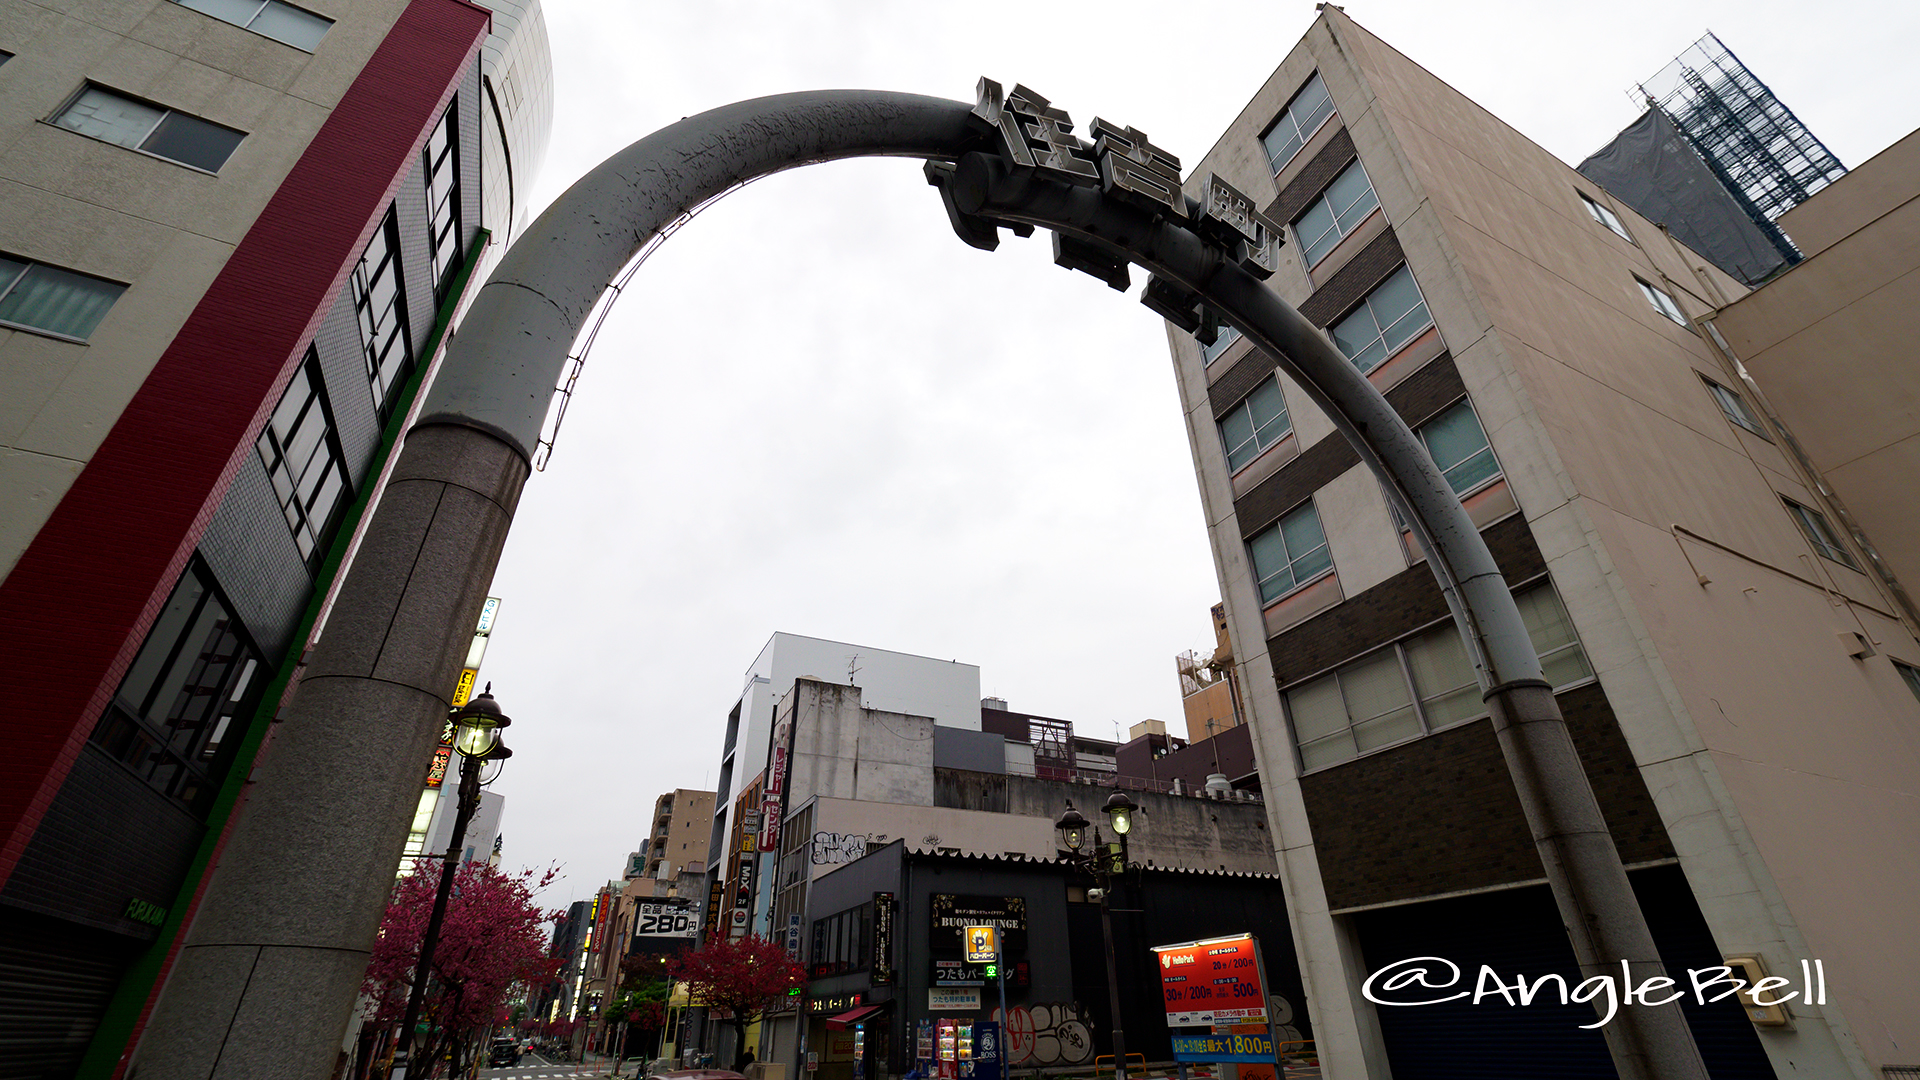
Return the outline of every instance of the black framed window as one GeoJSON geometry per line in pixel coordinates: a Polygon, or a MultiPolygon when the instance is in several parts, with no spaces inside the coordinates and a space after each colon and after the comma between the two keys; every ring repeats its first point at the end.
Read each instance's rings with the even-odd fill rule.
{"type": "Polygon", "coordinates": [[[297,369],[256,446],[302,558],[312,565],[320,558],[351,492],[344,456],[327,398],[316,351],[310,347],[306,361],[297,369]]]}
{"type": "Polygon", "coordinates": [[[461,193],[459,184],[458,101],[456,97],[429,139],[424,152],[423,168],[426,179],[426,194],[429,216],[429,246],[436,299],[444,299],[445,292],[461,262],[461,193]]]}
{"type": "Polygon", "coordinates": [[[871,963],[873,915],[873,902],[868,902],[814,922],[810,975],[814,978],[867,970],[871,963]]]}
{"type": "Polygon", "coordinates": [[[92,741],[155,787],[200,817],[205,815],[266,682],[264,661],[205,567],[195,558],[171,594],[93,734],[92,741]]]}
{"type": "Polygon", "coordinates": [[[396,210],[391,204],[353,273],[351,281],[353,297],[373,398],[383,417],[390,413],[390,391],[411,372],[413,361],[404,301],[405,295],[396,210]]]}

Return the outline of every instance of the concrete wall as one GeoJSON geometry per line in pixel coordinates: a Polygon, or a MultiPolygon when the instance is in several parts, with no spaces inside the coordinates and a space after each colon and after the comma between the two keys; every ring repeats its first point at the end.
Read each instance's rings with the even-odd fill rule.
{"type": "Polygon", "coordinates": [[[1721,311],[1714,322],[1779,415],[1856,519],[1893,574],[1911,590],[1920,576],[1920,505],[1912,496],[1912,480],[1920,469],[1920,374],[1912,363],[1914,318],[1920,297],[1920,136],[1917,131],[1790,212],[1794,240],[1814,250],[1810,258],[1773,282],[1721,311]]]}
{"type": "Polygon", "coordinates": [[[91,8],[85,17],[29,3],[0,3],[0,39],[15,53],[0,92],[0,244],[10,254],[130,284],[84,346],[25,331],[0,329],[0,472],[0,577],[10,571],[134,394],[233,250],[405,5],[401,0],[323,0],[305,6],[342,22],[309,54],[163,0],[139,0],[91,8]],[[89,79],[248,133],[216,177],[42,122],[89,79]]]}
{"type": "Polygon", "coordinates": [[[808,840],[810,875],[815,879],[896,840],[912,849],[949,850],[962,854],[994,857],[1020,855],[1036,859],[1052,859],[1056,851],[1051,819],[935,806],[905,806],[828,798],[815,801],[814,835],[808,840]]]}

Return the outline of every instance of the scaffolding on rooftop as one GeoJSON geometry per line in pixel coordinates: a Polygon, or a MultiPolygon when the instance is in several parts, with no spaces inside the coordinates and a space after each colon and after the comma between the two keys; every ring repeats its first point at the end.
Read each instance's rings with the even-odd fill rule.
{"type": "Polygon", "coordinates": [[[1637,100],[1661,109],[1694,145],[1736,196],[1747,202],[1750,213],[1769,223],[1846,173],[1845,167],[1805,125],[1710,31],[1649,80],[1635,86],[1637,100]]]}

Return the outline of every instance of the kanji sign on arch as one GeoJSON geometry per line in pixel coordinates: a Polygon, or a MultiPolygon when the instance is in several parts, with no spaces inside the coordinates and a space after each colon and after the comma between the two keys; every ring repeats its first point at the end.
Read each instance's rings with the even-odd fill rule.
{"type": "Polygon", "coordinates": [[[1251,934],[1190,943],[1154,947],[1161,975],[1167,1022],[1170,1027],[1263,1023],[1267,1022],[1267,1002],[1257,942],[1251,934]]]}

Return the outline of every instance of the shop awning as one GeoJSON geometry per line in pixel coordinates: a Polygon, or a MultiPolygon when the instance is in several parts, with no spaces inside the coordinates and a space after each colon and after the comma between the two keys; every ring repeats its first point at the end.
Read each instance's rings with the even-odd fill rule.
{"type": "Polygon", "coordinates": [[[827,1028],[831,1030],[839,1030],[860,1022],[884,1008],[886,1002],[859,1007],[843,1013],[827,1018],[826,1023],[827,1028]]]}

